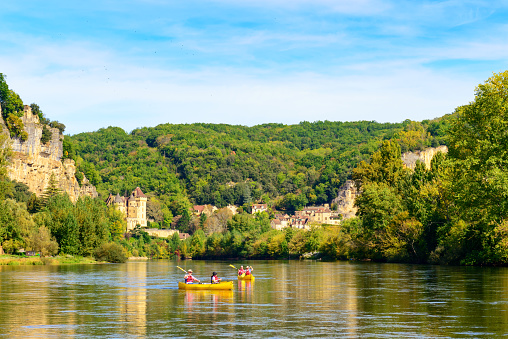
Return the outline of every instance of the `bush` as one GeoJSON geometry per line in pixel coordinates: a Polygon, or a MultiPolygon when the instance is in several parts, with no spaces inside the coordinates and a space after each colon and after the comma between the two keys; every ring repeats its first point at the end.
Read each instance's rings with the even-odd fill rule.
{"type": "Polygon", "coordinates": [[[103,243],[95,252],[94,256],[96,260],[100,261],[104,261],[114,263],[123,263],[127,261],[127,254],[125,249],[120,245],[111,241],[110,243],[103,243]]]}
{"type": "Polygon", "coordinates": [[[47,125],[43,125],[43,128],[41,137],[40,141],[42,144],[46,144],[50,141],[52,137],[52,133],[51,132],[46,126],[47,125]]]}

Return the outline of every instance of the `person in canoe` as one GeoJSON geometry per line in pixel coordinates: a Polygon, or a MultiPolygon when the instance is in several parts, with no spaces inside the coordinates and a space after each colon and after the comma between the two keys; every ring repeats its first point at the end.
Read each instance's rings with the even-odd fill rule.
{"type": "Polygon", "coordinates": [[[218,277],[216,272],[213,272],[213,273],[211,277],[211,282],[212,284],[216,284],[220,283],[221,279],[221,278],[218,277]]]}
{"type": "Polygon", "coordinates": [[[243,266],[242,265],[238,271],[238,276],[243,276],[245,275],[245,271],[243,266]]]}
{"type": "Polygon", "coordinates": [[[251,273],[253,270],[252,266],[247,266],[245,272],[246,277],[247,275],[251,275],[251,273]]]}
{"type": "Polygon", "coordinates": [[[187,273],[184,277],[184,280],[186,284],[191,284],[195,282],[200,282],[200,280],[194,277],[192,274],[193,271],[190,268],[187,273]]]}

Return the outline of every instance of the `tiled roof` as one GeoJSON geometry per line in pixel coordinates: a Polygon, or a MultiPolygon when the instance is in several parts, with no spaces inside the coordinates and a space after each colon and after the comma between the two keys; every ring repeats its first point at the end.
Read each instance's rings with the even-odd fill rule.
{"type": "Polygon", "coordinates": [[[138,187],[137,186],[133,193],[135,193],[135,196],[138,197],[142,197],[146,198],[146,195],[141,191],[142,190],[138,187]]]}

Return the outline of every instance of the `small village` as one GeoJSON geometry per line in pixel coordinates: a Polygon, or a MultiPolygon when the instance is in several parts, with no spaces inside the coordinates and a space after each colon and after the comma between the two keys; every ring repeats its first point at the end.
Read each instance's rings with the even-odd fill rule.
{"type": "MultiPolygon", "coordinates": [[[[281,213],[277,211],[271,211],[268,204],[251,204],[251,214],[262,213],[267,213],[272,216],[270,223],[271,228],[278,230],[282,230],[289,227],[297,229],[310,230],[312,226],[327,225],[339,225],[342,220],[352,217],[356,212],[351,199],[351,192],[346,192],[342,192],[342,200],[340,194],[333,204],[337,207],[333,210],[329,203],[321,206],[308,206],[290,215],[286,213],[281,213]],[[348,199],[344,199],[346,193],[348,194],[348,199]],[[343,208],[347,205],[347,211],[343,208]]],[[[138,226],[150,235],[156,237],[162,237],[166,238],[171,236],[175,233],[179,234],[181,240],[188,238],[190,234],[182,233],[175,229],[170,229],[150,228],[149,225],[154,220],[149,220],[146,213],[148,197],[142,191],[138,186],[132,192],[130,196],[123,196],[110,194],[106,200],[108,206],[112,205],[124,214],[126,223],[127,231],[132,231],[138,226]]],[[[213,205],[194,205],[192,212],[194,216],[199,217],[203,214],[210,218],[219,208],[213,205]]],[[[224,207],[231,212],[231,216],[237,214],[238,206],[231,205],[224,207]]],[[[349,181],[346,186],[350,191],[352,185],[349,181]]]]}

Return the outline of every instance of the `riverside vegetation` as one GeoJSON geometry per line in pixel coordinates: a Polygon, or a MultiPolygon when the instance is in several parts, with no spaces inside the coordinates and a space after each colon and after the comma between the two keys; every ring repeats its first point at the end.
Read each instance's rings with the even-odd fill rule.
{"type": "MultiPolygon", "coordinates": [[[[0,155],[0,242],[7,253],[24,246],[48,255],[59,253],[95,257],[110,261],[123,261],[128,255],[167,259],[176,255],[198,258],[294,258],[310,252],[331,259],[365,259],[381,261],[476,265],[505,265],[508,261],[508,198],[508,71],[494,75],[476,89],[474,101],[456,109],[454,113],[430,121],[381,124],[374,122],[303,122],[297,125],[268,124],[251,127],[216,124],[161,125],[151,128],[140,128],[128,133],[116,127],[64,137],[65,156],[75,159],[79,169],[98,188],[99,199],[81,198],[74,204],[52,183],[38,199],[21,184],[7,181],[6,169],[9,159],[9,148],[2,148],[0,155]],[[268,203],[271,209],[290,213],[306,205],[329,203],[347,178],[352,178],[362,193],[356,201],[358,209],[357,217],[343,221],[340,226],[318,225],[307,231],[288,228],[283,231],[271,230],[269,213],[249,214],[253,202],[268,203]],[[148,195],[147,214],[152,221],[151,227],[175,227],[192,235],[182,242],[176,234],[169,239],[152,238],[140,229],[125,234],[122,214],[104,205],[106,194],[130,192],[137,185],[148,195]],[[404,168],[400,152],[440,145],[448,145],[449,153],[434,156],[430,169],[418,163],[414,170],[404,168]],[[211,216],[194,217],[191,212],[191,204],[213,204],[221,208],[211,216]],[[233,216],[224,207],[229,204],[240,206],[239,213],[233,216]]],[[[4,120],[15,114],[18,98],[1,78],[0,95],[4,120]]],[[[12,135],[22,138],[21,131],[7,125],[12,135]]]]}

